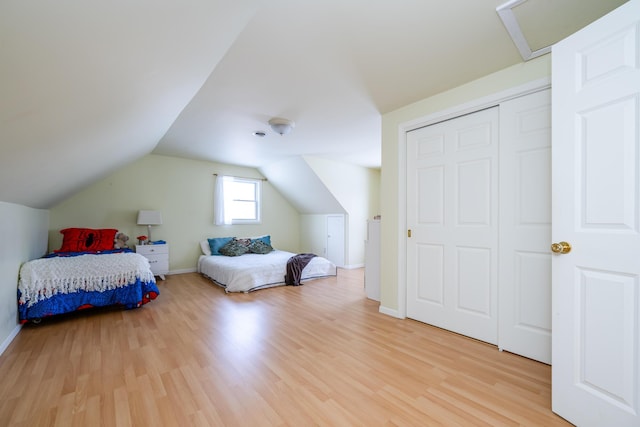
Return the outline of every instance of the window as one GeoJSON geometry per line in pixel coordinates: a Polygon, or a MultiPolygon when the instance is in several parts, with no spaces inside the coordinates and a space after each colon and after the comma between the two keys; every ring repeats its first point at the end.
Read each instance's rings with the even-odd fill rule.
{"type": "Polygon", "coordinates": [[[227,176],[219,176],[216,183],[215,206],[214,205],[215,219],[214,223],[218,225],[225,224],[243,224],[260,223],[261,219],[261,179],[242,178],[227,176]]]}

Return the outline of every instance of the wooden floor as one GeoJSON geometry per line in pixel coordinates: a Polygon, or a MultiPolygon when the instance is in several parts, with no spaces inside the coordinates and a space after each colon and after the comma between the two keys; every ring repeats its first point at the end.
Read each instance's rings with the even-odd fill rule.
{"type": "Polygon", "coordinates": [[[307,282],[304,286],[271,288],[248,294],[225,294],[223,290],[195,273],[169,276],[160,283],[160,298],[140,309],[125,311],[111,309],[65,316],[36,325],[25,326],[0,359],[0,426],[8,426],[344,426],[570,426],[550,411],[550,367],[506,352],[499,352],[495,347],[410,320],[400,320],[379,313],[377,303],[364,297],[362,270],[339,270],[338,277],[307,282]]]}

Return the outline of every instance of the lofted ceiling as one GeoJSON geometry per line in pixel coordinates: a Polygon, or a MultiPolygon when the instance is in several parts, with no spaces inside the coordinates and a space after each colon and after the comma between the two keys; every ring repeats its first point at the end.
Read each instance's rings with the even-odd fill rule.
{"type": "MultiPolygon", "coordinates": [[[[3,0],[0,4],[0,200],[46,209],[88,184],[149,153],[154,153],[262,168],[293,156],[310,155],[376,168],[380,166],[382,114],[523,61],[495,9],[505,0],[142,0],[74,0],[46,1],[3,0]],[[292,133],[281,137],[270,130],[267,121],[276,116],[296,121],[292,133]],[[253,136],[254,131],[264,131],[265,137],[253,136]]],[[[526,37],[535,45],[552,43],[619,6],[622,0],[529,0],[513,9],[526,37]]]]}

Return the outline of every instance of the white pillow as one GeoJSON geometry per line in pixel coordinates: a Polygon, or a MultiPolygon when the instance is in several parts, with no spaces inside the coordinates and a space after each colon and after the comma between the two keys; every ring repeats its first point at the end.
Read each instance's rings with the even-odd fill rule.
{"type": "Polygon", "coordinates": [[[207,239],[200,241],[200,246],[203,254],[207,256],[211,256],[212,255],[211,250],[209,243],[207,239]]]}

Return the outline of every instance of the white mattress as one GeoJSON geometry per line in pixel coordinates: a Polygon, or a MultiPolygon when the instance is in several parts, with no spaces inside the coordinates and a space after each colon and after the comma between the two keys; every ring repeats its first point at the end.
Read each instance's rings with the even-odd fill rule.
{"type": "MultiPolygon", "coordinates": [[[[267,254],[246,254],[234,257],[222,256],[200,256],[198,264],[198,271],[208,277],[221,286],[228,292],[245,292],[284,284],[287,260],[296,254],[290,252],[275,250],[267,254]]],[[[324,257],[315,256],[302,271],[301,281],[317,278],[336,275],[336,266],[324,257]]]]}

